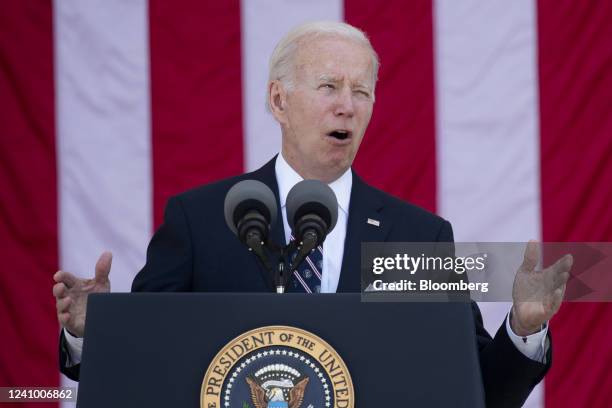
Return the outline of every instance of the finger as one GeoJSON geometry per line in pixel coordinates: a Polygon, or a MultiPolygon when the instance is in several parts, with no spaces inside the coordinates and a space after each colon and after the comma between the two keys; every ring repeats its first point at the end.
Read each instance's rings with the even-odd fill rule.
{"type": "Polygon", "coordinates": [[[60,282],[65,284],[68,289],[69,289],[75,286],[78,282],[78,278],[71,274],[71,273],[63,271],[60,270],[54,274],[54,278],[55,282],[60,283],[60,282]]]}
{"type": "Polygon", "coordinates": [[[557,312],[562,302],[564,295],[565,285],[550,291],[548,295],[545,296],[543,304],[546,310],[550,311],[552,313],[549,318],[550,319],[553,314],[557,312]]]}
{"type": "Polygon", "coordinates": [[[66,326],[69,323],[70,319],[70,313],[60,313],[62,314],[58,314],[58,319],[62,326],[66,326]]]}
{"type": "Polygon", "coordinates": [[[108,251],[104,251],[101,255],[96,263],[95,268],[95,280],[99,283],[104,283],[108,280],[108,276],[110,272],[112,261],[112,253],[108,251]]]}
{"type": "Polygon", "coordinates": [[[553,294],[553,302],[552,309],[553,313],[556,313],[559,309],[562,303],[564,297],[565,287],[566,286],[562,286],[562,287],[556,289],[553,294]]]}
{"type": "Polygon", "coordinates": [[[552,282],[552,287],[556,289],[562,285],[566,284],[570,276],[569,270],[570,272],[573,262],[573,257],[568,254],[556,261],[551,267],[547,268],[547,273],[550,275],[549,278],[552,282]]]}
{"type": "Polygon", "coordinates": [[[64,313],[68,312],[72,299],[69,297],[65,297],[65,298],[57,300],[56,303],[57,312],[60,313],[64,313]]]}
{"type": "Polygon", "coordinates": [[[561,301],[565,298],[564,297],[566,289],[567,284],[563,284],[562,286],[557,289],[557,292],[559,296],[561,301]]]}
{"type": "Polygon", "coordinates": [[[524,254],[524,258],[521,267],[524,271],[533,271],[538,263],[539,259],[539,253],[538,248],[537,241],[531,239],[527,244],[524,254]]]}
{"type": "Polygon", "coordinates": [[[569,271],[571,268],[573,264],[573,257],[571,254],[567,254],[557,260],[557,261],[552,265],[558,269],[565,271],[569,271]]]}
{"type": "Polygon", "coordinates": [[[60,282],[61,283],[56,283],[53,287],[53,295],[57,298],[62,298],[66,296],[67,294],[67,288],[65,284],[60,282]]]}

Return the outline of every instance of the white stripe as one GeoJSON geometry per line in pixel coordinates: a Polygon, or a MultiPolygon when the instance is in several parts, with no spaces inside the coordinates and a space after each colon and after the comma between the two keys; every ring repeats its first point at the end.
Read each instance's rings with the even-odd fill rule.
{"type": "Polygon", "coordinates": [[[269,58],[277,42],[293,27],[303,22],[315,20],[324,20],[343,21],[343,0],[314,0],[306,1],[284,0],[241,0],[243,88],[243,106],[245,130],[245,166],[248,171],[258,168],[280,151],[281,141],[279,126],[265,109],[265,100],[269,58]]]}
{"type": "MultiPolygon", "coordinates": [[[[310,256],[306,256],[305,260],[310,264],[313,270],[317,277],[321,280],[321,275],[317,268],[309,257],[310,256]]],[[[294,242],[295,238],[291,232],[290,234],[290,240],[294,242]]],[[[317,247],[318,249],[322,256],[323,255],[322,248],[320,245],[317,247]]]]}
{"type": "Polygon", "coordinates": [[[308,293],[312,293],[311,289],[310,289],[306,283],[301,277],[297,271],[294,271],[294,275],[302,285],[306,292],[308,293]]]}
{"type": "Polygon", "coordinates": [[[316,276],[321,280],[321,275],[317,268],[312,261],[308,255],[305,259],[308,262],[316,276]]]}
{"type": "MultiPolygon", "coordinates": [[[[441,214],[453,223],[456,241],[525,241],[531,238],[540,239],[539,152],[536,47],[537,47],[535,5],[532,0],[457,1],[453,0],[437,0],[435,6],[437,87],[438,205],[441,214]]],[[[490,303],[481,305],[488,331],[495,333],[511,305],[490,303]]],[[[534,390],[526,406],[539,406],[543,405],[542,388],[534,390]]]]}
{"type": "Polygon", "coordinates": [[[111,250],[114,256],[111,277],[113,291],[129,291],[134,275],[144,263],[146,246],[152,230],[149,107],[148,13],[146,0],[109,0],[102,2],[54,1],[56,99],[58,172],[60,204],[60,267],[81,276],[93,276],[95,263],[102,250],[111,250]]]}

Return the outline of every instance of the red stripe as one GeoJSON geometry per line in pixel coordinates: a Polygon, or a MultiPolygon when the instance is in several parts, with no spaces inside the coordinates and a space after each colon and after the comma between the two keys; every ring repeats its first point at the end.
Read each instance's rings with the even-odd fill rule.
{"type": "MultiPolygon", "coordinates": [[[[49,1],[36,2],[17,0],[9,0],[2,3],[0,17],[0,120],[0,233],[2,268],[0,275],[0,326],[2,333],[0,352],[0,386],[57,386],[59,381],[57,354],[58,327],[52,290],[52,276],[58,267],[58,236],[54,118],[52,9],[49,1]]],[[[40,407],[57,404],[18,404],[40,407]]]]}
{"type": "Polygon", "coordinates": [[[154,210],[155,226],[160,224],[165,204],[169,196],[201,184],[243,172],[243,151],[242,118],[240,1],[218,1],[182,0],[171,2],[160,0],[150,0],[149,7],[151,66],[151,103],[152,125],[154,210]]]}
{"type": "MultiPolygon", "coordinates": [[[[612,94],[612,2],[586,2],[541,0],[538,4],[539,46],[539,73],[541,116],[541,151],[543,240],[548,241],[612,241],[612,116],[610,111],[612,94]]],[[[612,304],[564,304],[560,312],[551,322],[554,355],[553,368],[546,378],[545,397],[546,405],[552,407],[610,407],[612,399],[612,304]]]]}
{"type": "Polygon", "coordinates": [[[373,117],[355,162],[355,169],[365,180],[390,193],[413,202],[432,211],[436,210],[436,169],[433,28],[433,9],[431,0],[414,0],[408,8],[404,0],[389,0],[382,2],[367,0],[345,0],[345,21],[366,31],[379,55],[382,64],[379,73],[379,82],[376,89],[376,99],[373,117]]]}

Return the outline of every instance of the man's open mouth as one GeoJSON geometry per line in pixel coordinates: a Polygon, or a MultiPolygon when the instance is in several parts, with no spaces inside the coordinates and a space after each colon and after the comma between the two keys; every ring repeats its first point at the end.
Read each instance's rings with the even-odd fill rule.
{"type": "Polygon", "coordinates": [[[351,137],[352,133],[352,132],[345,130],[335,130],[326,134],[339,140],[344,140],[351,137]]]}

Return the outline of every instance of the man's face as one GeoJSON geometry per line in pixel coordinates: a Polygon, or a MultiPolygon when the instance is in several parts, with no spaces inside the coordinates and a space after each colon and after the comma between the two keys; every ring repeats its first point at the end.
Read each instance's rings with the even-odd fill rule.
{"type": "MultiPolygon", "coordinates": [[[[294,62],[294,87],[288,91],[279,91],[276,100],[276,105],[281,105],[282,109],[273,108],[274,115],[281,124],[283,132],[283,157],[305,178],[314,178],[327,182],[335,180],[351,166],[371,117],[373,106],[373,69],[371,55],[365,46],[343,38],[330,36],[302,40],[294,62]]],[[[272,96],[274,101],[274,85],[272,85],[272,96]]]]}

